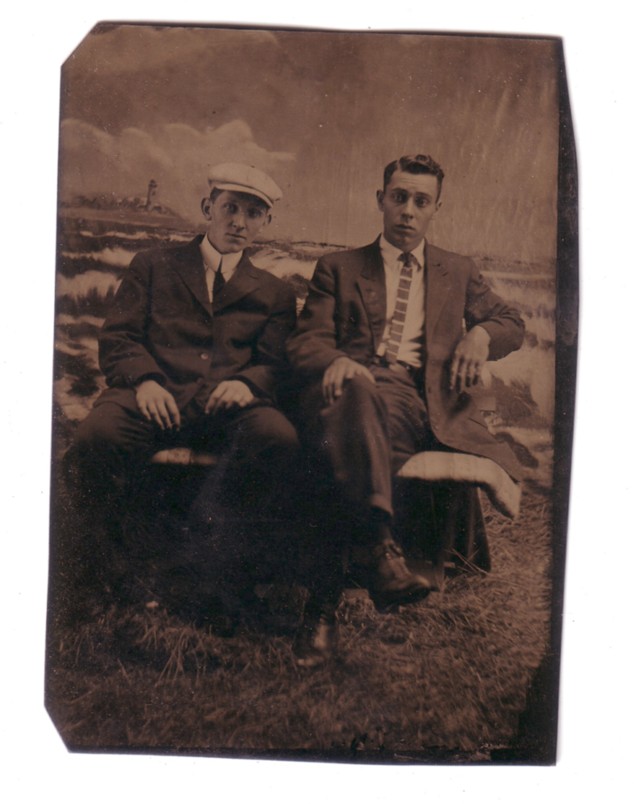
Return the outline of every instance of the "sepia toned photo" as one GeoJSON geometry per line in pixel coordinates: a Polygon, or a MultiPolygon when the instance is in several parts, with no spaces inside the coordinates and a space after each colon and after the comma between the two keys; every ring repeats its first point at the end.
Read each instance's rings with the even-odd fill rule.
{"type": "Polygon", "coordinates": [[[340,32],[102,23],[90,31],[61,68],[49,597],[46,681],[46,708],[69,751],[283,758],[359,763],[550,764],[556,762],[562,606],[577,344],[577,177],[562,45],[558,38],[453,34],[340,32]]]}

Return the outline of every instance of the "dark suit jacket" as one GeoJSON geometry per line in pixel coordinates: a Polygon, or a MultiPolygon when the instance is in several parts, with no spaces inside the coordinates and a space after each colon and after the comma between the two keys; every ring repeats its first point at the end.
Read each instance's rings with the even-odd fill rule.
{"type": "Polygon", "coordinates": [[[285,341],[295,323],[296,298],[288,284],[254,266],[244,254],[233,276],[212,306],[209,302],[200,244],[202,237],[198,236],[187,245],[146,251],[135,256],[124,276],[100,336],[99,347],[100,364],[109,387],[97,402],[112,401],[129,406],[129,389],[145,378],[154,378],[172,393],[181,410],[195,395],[203,404],[214,387],[224,379],[239,379],[247,383],[259,398],[274,399],[277,383],[286,366],[285,341]]]}
{"type": "MultiPolygon", "coordinates": [[[[477,324],[485,328],[491,337],[489,360],[496,360],[519,348],[523,342],[524,326],[519,313],[494,294],[482,278],[471,259],[427,245],[425,252],[425,344],[426,356],[424,389],[432,430],[437,440],[451,449],[492,458],[518,480],[523,471],[508,447],[494,439],[469,395],[449,390],[449,370],[454,349],[467,329],[477,324]]],[[[320,380],[326,368],[339,356],[347,356],[365,365],[370,363],[381,341],[386,323],[386,295],[383,263],[378,240],[363,248],[329,255],[320,259],[316,267],[307,301],[287,347],[292,366],[308,380],[320,380]]]]}

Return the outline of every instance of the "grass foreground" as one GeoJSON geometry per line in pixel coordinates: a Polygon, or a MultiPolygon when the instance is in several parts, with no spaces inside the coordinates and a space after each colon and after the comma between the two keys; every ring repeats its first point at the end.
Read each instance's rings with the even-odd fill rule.
{"type": "Polygon", "coordinates": [[[302,595],[298,589],[267,587],[260,591],[271,612],[267,627],[243,626],[231,637],[220,636],[166,610],[159,599],[102,608],[92,621],[74,629],[49,627],[46,698],[48,710],[69,750],[272,757],[371,762],[494,762],[507,755],[520,762],[533,761],[541,733],[524,734],[532,681],[550,657],[551,591],[551,528],[548,497],[526,490],[521,517],[512,524],[484,506],[494,569],[489,573],[462,573],[447,579],[443,590],[416,604],[379,614],[363,590],[347,591],[338,610],[339,645],[336,657],[328,665],[310,670],[296,666],[291,649],[292,633],[301,613],[302,595]]]}

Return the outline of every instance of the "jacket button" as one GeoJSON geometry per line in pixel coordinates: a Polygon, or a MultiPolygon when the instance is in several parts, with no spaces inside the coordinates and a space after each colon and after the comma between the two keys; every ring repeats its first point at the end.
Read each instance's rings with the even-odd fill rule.
{"type": "Polygon", "coordinates": [[[205,352],[201,353],[200,354],[200,358],[203,360],[208,360],[209,358],[209,354],[205,352]]]}

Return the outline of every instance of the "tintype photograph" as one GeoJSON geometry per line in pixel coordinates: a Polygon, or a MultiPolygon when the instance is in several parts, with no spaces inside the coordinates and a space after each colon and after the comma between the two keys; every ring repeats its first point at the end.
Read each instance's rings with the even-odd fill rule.
{"type": "Polygon", "coordinates": [[[61,68],[50,553],[45,706],[69,751],[303,759],[357,763],[552,764],[556,761],[562,604],[577,342],[577,176],[561,39],[547,37],[258,29],[170,24],[101,23],[85,36],[61,68]]]}

